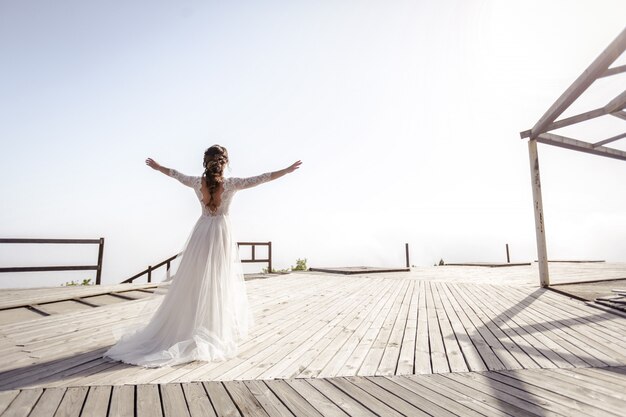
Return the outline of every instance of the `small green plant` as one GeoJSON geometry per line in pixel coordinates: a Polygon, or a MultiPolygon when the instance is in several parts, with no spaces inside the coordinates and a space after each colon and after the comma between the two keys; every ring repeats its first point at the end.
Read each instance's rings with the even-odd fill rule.
{"type": "Polygon", "coordinates": [[[61,286],[85,286],[92,285],[91,280],[92,279],[83,279],[81,283],[81,281],[75,281],[73,280],[65,283],[61,286]]]}
{"type": "Polygon", "coordinates": [[[291,266],[291,270],[294,271],[305,271],[308,269],[307,266],[307,258],[301,259],[298,258],[296,261],[296,266],[291,266]]]}
{"type": "Polygon", "coordinates": [[[262,268],[262,273],[266,274],[269,273],[288,273],[294,271],[304,271],[308,270],[307,263],[307,258],[301,259],[298,258],[296,261],[296,267],[292,266],[288,269],[281,269],[277,270],[273,268],[272,267],[271,271],[267,268],[262,268]]]}
{"type": "Polygon", "coordinates": [[[273,268],[272,269],[270,272],[268,268],[263,268],[261,272],[265,274],[270,273],[287,273],[291,271],[288,269],[281,269],[277,270],[273,268]]]}

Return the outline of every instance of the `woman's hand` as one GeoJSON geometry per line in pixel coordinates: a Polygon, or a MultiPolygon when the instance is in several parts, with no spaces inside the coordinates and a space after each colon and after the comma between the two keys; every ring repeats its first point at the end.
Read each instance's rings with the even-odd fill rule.
{"type": "Polygon", "coordinates": [[[157,162],[150,158],[147,158],[145,162],[148,166],[156,170],[160,170],[161,166],[157,162]]]}
{"type": "Polygon", "coordinates": [[[302,163],[299,159],[298,161],[289,166],[290,167],[285,168],[285,173],[290,173],[298,169],[302,163]]]}
{"type": "Polygon", "coordinates": [[[299,159],[298,161],[294,163],[288,167],[278,171],[272,172],[271,173],[271,180],[274,180],[294,171],[298,169],[302,163],[299,159]]]}

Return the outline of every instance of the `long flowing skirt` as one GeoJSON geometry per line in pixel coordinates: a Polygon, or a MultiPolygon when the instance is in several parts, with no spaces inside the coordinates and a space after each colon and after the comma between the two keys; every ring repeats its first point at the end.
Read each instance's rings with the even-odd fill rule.
{"type": "Polygon", "coordinates": [[[253,317],[249,308],[244,279],[236,243],[232,238],[230,221],[227,215],[209,216],[203,215],[197,222],[183,250],[179,266],[164,296],[159,297],[158,306],[146,324],[131,332],[124,334],[118,342],[105,353],[105,357],[131,364],[149,367],[155,367],[179,364],[197,360],[206,361],[221,361],[236,355],[239,342],[246,338],[253,323],[253,317]]]}

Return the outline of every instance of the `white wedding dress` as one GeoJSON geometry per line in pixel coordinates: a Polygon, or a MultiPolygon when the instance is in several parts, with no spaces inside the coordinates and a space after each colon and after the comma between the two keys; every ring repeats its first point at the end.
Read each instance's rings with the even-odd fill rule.
{"type": "Polygon", "coordinates": [[[165,295],[156,297],[157,305],[148,322],[137,329],[126,333],[103,356],[130,364],[151,367],[173,365],[194,361],[220,361],[237,355],[238,342],[247,338],[249,329],[253,324],[253,317],[249,307],[243,275],[236,242],[231,235],[231,227],[228,213],[233,196],[239,190],[252,187],[271,180],[270,173],[248,178],[226,178],[220,206],[215,214],[211,214],[202,202],[201,183],[202,177],[186,176],[172,169],[169,175],[185,185],[193,188],[202,207],[202,213],[191,233],[182,252],[179,267],[169,284],[165,295]]]}

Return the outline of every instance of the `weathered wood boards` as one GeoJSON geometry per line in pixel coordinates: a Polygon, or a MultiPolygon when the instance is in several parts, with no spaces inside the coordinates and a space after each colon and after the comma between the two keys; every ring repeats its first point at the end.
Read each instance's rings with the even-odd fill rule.
{"type": "MultiPolygon", "coordinates": [[[[241,344],[239,355],[225,362],[196,362],[174,367],[147,369],[102,360],[101,355],[114,340],[113,332],[137,321],[136,314],[143,309],[143,301],[131,301],[81,312],[67,313],[0,327],[0,389],[41,388],[52,387],[208,381],[351,376],[382,376],[495,370],[626,365],[626,343],[620,339],[626,331],[626,319],[537,287],[487,284],[489,273],[503,282],[519,282],[514,268],[492,272],[483,268],[438,267],[430,269],[431,274],[444,273],[435,280],[424,280],[420,273],[378,274],[366,277],[319,274],[292,274],[248,283],[251,304],[257,321],[249,339],[241,344]],[[451,275],[469,270],[465,283],[451,275]]],[[[595,264],[604,272],[616,266],[595,264]]],[[[573,265],[561,267],[572,272],[573,265]]]]}
{"type": "Polygon", "coordinates": [[[626,367],[606,367],[601,368],[515,370],[454,373],[429,375],[349,377],[339,377],[322,379],[250,380],[243,381],[174,383],[157,385],[132,385],[34,389],[0,392],[0,417],[19,416],[42,417],[64,416],[135,417],[144,416],[157,417],[246,416],[257,417],[313,416],[345,417],[350,416],[480,416],[484,415],[547,416],[583,416],[592,415],[615,416],[622,415],[626,405],[626,367]]]}

